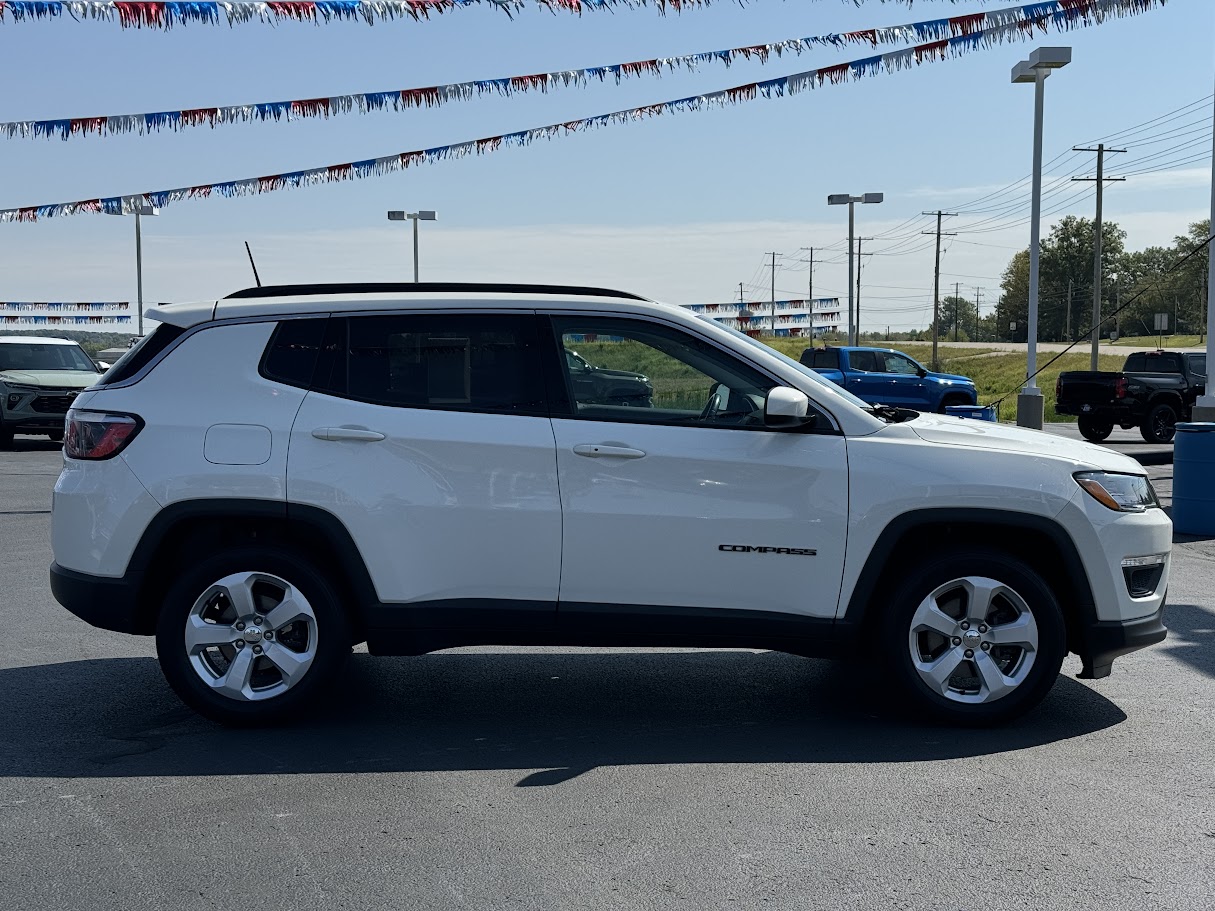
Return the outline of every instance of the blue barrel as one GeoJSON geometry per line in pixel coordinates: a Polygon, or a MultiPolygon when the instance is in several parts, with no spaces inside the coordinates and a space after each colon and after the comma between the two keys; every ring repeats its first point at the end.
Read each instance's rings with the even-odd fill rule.
{"type": "Polygon", "coordinates": [[[1174,528],[1179,533],[1193,535],[1215,535],[1215,423],[1209,422],[1176,423],[1172,509],[1174,528]]]}
{"type": "Polygon", "coordinates": [[[945,408],[946,414],[959,417],[993,422],[997,422],[995,406],[964,406],[952,405],[945,408]]]}

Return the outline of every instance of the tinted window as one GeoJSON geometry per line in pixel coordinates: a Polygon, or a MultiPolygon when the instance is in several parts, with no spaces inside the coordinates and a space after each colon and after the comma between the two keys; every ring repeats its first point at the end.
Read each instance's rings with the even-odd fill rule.
{"type": "Polygon", "coordinates": [[[832,349],[809,349],[803,353],[802,363],[814,368],[839,369],[839,351],[832,349]]]}
{"type": "Polygon", "coordinates": [[[1153,373],[1177,373],[1181,372],[1178,357],[1170,354],[1157,354],[1153,355],[1148,355],[1146,372],[1153,373]]]}
{"type": "Polygon", "coordinates": [[[867,372],[884,372],[884,366],[879,360],[874,352],[870,351],[851,351],[849,354],[849,364],[852,370],[867,372]]]}
{"type": "Polygon", "coordinates": [[[1146,355],[1137,354],[1128,356],[1124,368],[1124,372],[1145,372],[1146,362],[1146,355]]]}
{"type": "Polygon", "coordinates": [[[1206,355],[1191,355],[1189,363],[1190,369],[1192,373],[1204,379],[1207,377],[1206,364],[1206,355]]]}
{"type": "Polygon", "coordinates": [[[311,385],[315,366],[327,323],[327,318],[302,319],[286,320],[280,323],[272,336],[262,360],[260,371],[264,377],[290,385],[306,388],[311,385]]]}
{"type": "Polygon", "coordinates": [[[185,330],[165,323],[157,323],[149,332],[115,362],[111,367],[100,379],[97,385],[109,385],[125,381],[138,373],[184,334],[185,330]]]}
{"type": "Polygon", "coordinates": [[[392,406],[487,412],[544,413],[546,406],[534,317],[523,315],[421,314],[415,315],[364,316],[332,320],[333,330],[325,339],[325,365],[318,373],[317,388],[354,399],[392,406]]]}

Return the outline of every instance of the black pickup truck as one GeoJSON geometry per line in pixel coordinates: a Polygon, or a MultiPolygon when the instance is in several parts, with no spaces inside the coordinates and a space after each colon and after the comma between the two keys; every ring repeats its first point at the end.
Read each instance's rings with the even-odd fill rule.
{"type": "Polygon", "coordinates": [[[1205,392],[1206,376],[1206,353],[1174,353],[1159,351],[1132,353],[1127,358],[1122,372],[1067,371],[1060,374],[1056,383],[1056,413],[1077,416],[1080,433],[1089,441],[1099,442],[1108,437],[1115,425],[1125,429],[1138,426],[1145,441],[1155,443],[1172,442],[1177,421],[1189,420],[1196,398],[1205,392]]]}

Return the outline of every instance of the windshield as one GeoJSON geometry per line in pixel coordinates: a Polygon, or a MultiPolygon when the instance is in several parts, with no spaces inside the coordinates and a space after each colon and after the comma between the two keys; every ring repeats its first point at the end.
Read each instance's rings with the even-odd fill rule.
{"type": "Polygon", "coordinates": [[[710,319],[718,327],[730,333],[776,357],[832,394],[843,398],[860,409],[871,410],[873,406],[819,375],[813,370],[803,365],[775,349],[744,333],[710,319]]]}
{"type": "Polygon", "coordinates": [[[80,371],[97,372],[96,366],[78,345],[41,344],[37,343],[2,343],[0,347],[0,370],[27,371],[80,371]]]}

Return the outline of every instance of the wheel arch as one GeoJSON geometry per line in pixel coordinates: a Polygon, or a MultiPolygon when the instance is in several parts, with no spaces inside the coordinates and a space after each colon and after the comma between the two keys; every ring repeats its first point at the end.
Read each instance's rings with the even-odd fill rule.
{"type": "Polygon", "coordinates": [[[1151,396],[1147,403],[1148,412],[1157,405],[1166,404],[1174,408],[1179,418],[1183,416],[1185,407],[1182,397],[1176,391],[1170,390],[1164,390],[1156,393],[1151,396]]]}
{"type": "Polygon", "coordinates": [[[987,546],[1009,552],[1039,572],[1055,594],[1065,616],[1069,652],[1083,650],[1084,630],[1098,619],[1090,581],[1077,547],[1064,528],[1051,519],[1031,514],[971,508],[919,510],[896,517],[883,530],[869,554],[839,622],[848,638],[864,636],[881,619],[883,598],[893,593],[901,577],[917,562],[968,546],[987,546]]]}
{"type": "Polygon", "coordinates": [[[136,622],[140,633],[151,634],[155,629],[160,597],[170,583],[177,561],[196,553],[207,554],[230,548],[250,545],[287,546],[309,558],[337,589],[357,642],[364,638],[366,609],[378,602],[374,585],[349,531],[337,517],[322,508],[274,501],[233,498],[178,501],[162,510],[147,527],[128,565],[128,576],[137,574],[141,581],[136,594],[136,622]]]}

